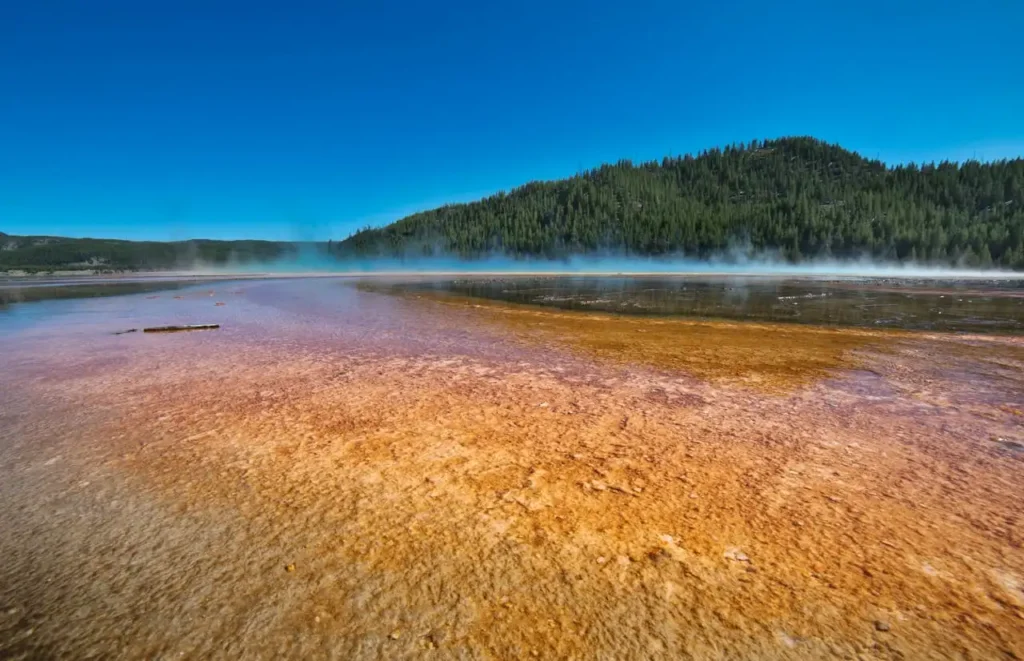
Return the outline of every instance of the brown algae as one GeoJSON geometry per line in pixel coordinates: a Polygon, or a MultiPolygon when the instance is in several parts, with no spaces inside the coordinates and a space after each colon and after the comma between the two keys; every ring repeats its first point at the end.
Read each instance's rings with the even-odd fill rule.
{"type": "Polygon", "coordinates": [[[658,369],[677,370],[705,380],[736,382],[766,390],[790,389],[833,374],[837,370],[861,367],[856,351],[869,350],[879,351],[906,335],[897,331],[879,331],[851,328],[830,328],[793,324],[667,319],[569,311],[554,311],[442,294],[433,295],[415,294],[414,298],[473,311],[479,322],[499,327],[502,332],[524,343],[545,343],[566,346],[592,357],[625,365],[634,364],[658,369]]]}

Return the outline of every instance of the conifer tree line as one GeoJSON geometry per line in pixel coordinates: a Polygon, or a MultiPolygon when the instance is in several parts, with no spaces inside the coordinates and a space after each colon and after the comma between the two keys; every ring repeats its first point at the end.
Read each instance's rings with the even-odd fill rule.
{"type": "Polygon", "coordinates": [[[227,266],[267,262],[296,256],[299,246],[295,243],[248,240],[229,241],[209,240],[196,240],[177,242],[135,241],[108,239],[74,238],[43,236],[13,236],[0,232],[0,271],[15,270],[33,272],[64,270],[126,271],[168,269],[188,269],[200,266],[227,266]]]}
{"type": "Polygon", "coordinates": [[[866,258],[978,267],[1024,268],[1024,159],[889,166],[832,144],[808,137],[789,137],[707,150],[697,156],[667,157],[661,161],[636,164],[625,160],[558,181],[534,183],[472,203],[446,206],[406,217],[383,228],[366,228],[333,245],[332,255],[345,256],[414,256],[450,253],[468,257],[495,254],[557,258],[574,254],[605,253],[706,258],[741,249],[755,253],[774,252],[793,262],[816,258],[866,258]]]}

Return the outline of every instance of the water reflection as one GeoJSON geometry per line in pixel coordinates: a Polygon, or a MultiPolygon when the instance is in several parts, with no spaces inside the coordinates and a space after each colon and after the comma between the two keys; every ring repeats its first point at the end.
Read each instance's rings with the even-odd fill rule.
{"type": "Polygon", "coordinates": [[[0,311],[16,303],[22,303],[64,299],[89,298],[134,294],[177,289],[196,284],[191,282],[161,280],[144,282],[140,281],[130,282],[102,282],[83,284],[71,284],[55,283],[51,284],[7,285],[0,285],[0,311]]]}
{"type": "Polygon", "coordinates": [[[1024,285],[1020,281],[966,282],[866,280],[781,280],[754,278],[586,277],[552,277],[544,278],[510,278],[464,279],[392,285],[401,290],[424,290],[564,309],[599,311],[643,315],[680,316],[927,330],[1012,333],[1024,330],[1024,285]]]}

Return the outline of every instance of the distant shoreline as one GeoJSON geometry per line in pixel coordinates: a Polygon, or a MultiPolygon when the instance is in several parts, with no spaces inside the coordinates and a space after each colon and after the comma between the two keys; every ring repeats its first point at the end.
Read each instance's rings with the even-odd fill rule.
{"type": "Polygon", "coordinates": [[[1003,281],[1024,281],[1024,272],[993,271],[989,272],[948,270],[931,272],[926,270],[901,273],[897,270],[859,273],[850,271],[811,271],[794,269],[769,272],[756,270],[746,271],[713,270],[705,271],[679,271],[551,270],[537,271],[467,270],[405,271],[399,270],[371,271],[235,272],[169,271],[129,272],[117,274],[50,274],[12,275],[0,272],[0,287],[49,286],[124,282],[177,281],[213,282],[218,281],[310,278],[323,279],[396,279],[463,278],[594,277],[703,278],[737,278],[819,280],[974,281],[996,280],[1003,281]]]}

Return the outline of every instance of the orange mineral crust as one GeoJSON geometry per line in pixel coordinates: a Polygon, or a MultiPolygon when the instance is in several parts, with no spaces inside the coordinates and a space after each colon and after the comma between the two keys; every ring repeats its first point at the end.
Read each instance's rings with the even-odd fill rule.
{"type": "Polygon", "coordinates": [[[540,311],[494,304],[396,297],[348,288],[337,297],[288,297],[297,283],[250,283],[225,307],[199,296],[134,302],[174,312],[173,323],[218,322],[223,328],[203,333],[100,335],[93,316],[12,336],[0,374],[0,600],[0,656],[15,658],[663,659],[1012,658],[1024,656],[1024,344],[1019,337],[980,337],[621,317],[540,311]]]}

